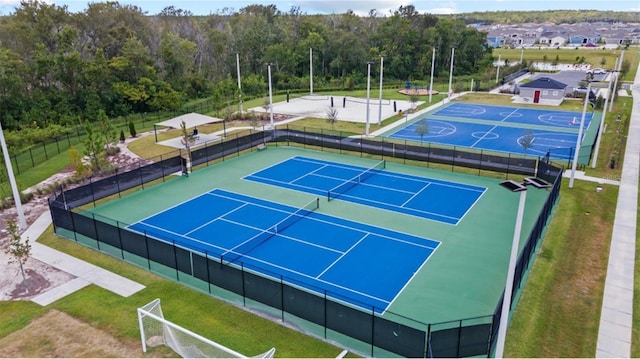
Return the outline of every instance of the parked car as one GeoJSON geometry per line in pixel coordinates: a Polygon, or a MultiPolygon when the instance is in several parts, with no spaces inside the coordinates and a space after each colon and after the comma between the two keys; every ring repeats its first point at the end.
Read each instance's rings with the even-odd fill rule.
{"type": "Polygon", "coordinates": [[[606,74],[607,72],[607,70],[600,68],[595,68],[587,71],[587,73],[600,74],[606,74]]]}
{"type": "Polygon", "coordinates": [[[586,94],[588,89],[587,87],[574,87],[573,89],[573,93],[576,94],[586,94]]]}

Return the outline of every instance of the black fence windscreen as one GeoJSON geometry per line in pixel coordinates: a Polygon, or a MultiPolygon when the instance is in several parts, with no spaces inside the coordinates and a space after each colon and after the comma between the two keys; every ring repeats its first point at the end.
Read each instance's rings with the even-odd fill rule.
{"type": "MultiPolygon", "coordinates": [[[[356,302],[333,293],[307,288],[286,277],[260,274],[254,270],[226,263],[205,253],[187,250],[171,242],[130,231],[125,224],[94,215],[90,212],[75,212],[74,208],[166,176],[181,170],[182,154],[137,168],[127,172],[116,172],[112,176],[88,183],[73,189],[56,191],[48,201],[56,233],[69,236],[65,231],[71,232],[74,240],[81,236],[94,240],[98,249],[104,244],[119,249],[123,260],[131,260],[132,255],[147,261],[150,271],[162,264],[163,271],[174,270],[177,281],[186,274],[216,287],[263,304],[282,312],[307,321],[324,328],[325,332],[336,332],[372,346],[369,355],[374,356],[375,348],[404,357],[450,357],[487,356],[491,354],[498,330],[501,302],[497,303],[495,312],[479,319],[462,319],[452,322],[433,324],[421,323],[386,311],[384,315],[375,314],[381,310],[348,304],[356,302]]],[[[452,149],[421,147],[413,144],[344,138],[331,133],[325,134],[287,130],[255,133],[220,142],[192,152],[192,164],[203,163],[238,153],[264,143],[297,143],[368,154],[449,164],[469,168],[533,175],[553,185],[545,203],[519,257],[514,285],[514,292],[521,286],[559,194],[563,170],[544,160],[497,156],[484,153],[474,153],[452,149]]]]}

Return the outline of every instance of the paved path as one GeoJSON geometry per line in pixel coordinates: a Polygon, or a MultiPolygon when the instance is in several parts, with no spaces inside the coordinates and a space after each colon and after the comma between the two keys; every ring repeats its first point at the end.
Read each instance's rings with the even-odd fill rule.
{"type": "Polygon", "coordinates": [[[78,277],[70,281],[32,298],[33,302],[45,306],[90,284],[95,284],[99,286],[122,296],[127,297],[143,289],[143,285],[61,252],[39,243],[36,241],[49,226],[52,222],[50,212],[46,210],[21,236],[24,238],[28,238],[32,240],[32,257],[38,260],[78,277]]]}
{"type": "Polygon", "coordinates": [[[634,261],[635,263],[639,167],[640,161],[640,71],[638,71],[632,88],[633,98],[633,105],[622,171],[620,188],[617,203],[607,270],[596,351],[595,356],[599,358],[611,357],[622,358],[631,358],[631,347],[633,319],[634,261]]]}

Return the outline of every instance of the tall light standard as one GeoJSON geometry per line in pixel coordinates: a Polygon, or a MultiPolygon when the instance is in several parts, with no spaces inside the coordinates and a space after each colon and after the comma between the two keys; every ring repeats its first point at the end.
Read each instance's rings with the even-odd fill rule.
{"type": "Polygon", "coordinates": [[[312,96],[313,92],[313,51],[311,47],[309,49],[309,53],[310,71],[310,93],[312,96]]]}
{"type": "Polygon", "coordinates": [[[382,55],[380,58],[381,59],[380,70],[380,75],[379,96],[379,110],[378,123],[379,127],[381,125],[382,111],[382,101],[383,81],[383,76],[384,60],[382,55]]]}
{"type": "Polygon", "coordinates": [[[243,111],[242,95],[241,88],[240,66],[239,59],[239,53],[236,53],[237,76],[238,93],[239,99],[239,112],[242,113],[243,111]]]}
{"type": "Polygon", "coordinates": [[[429,95],[429,103],[433,102],[432,101],[433,83],[434,70],[435,62],[435,47],[433,47],[432,50],[431,72],[430,78],[429,95]]]}
{"type": "Polygon", "coordinates": [[[448,96],[449,102],[451,97],[452,91],[452,76],[453,72],[454,60],[455,48],[452,48],[451,56],[450,71],[449,81],[448,96]]]}
{"type": "Polygon", "coordinates": [[[591,166],[592,168],[596,168],[599,149],[600,147],[600,142],[602,137],[605,120],[609,98],[611,90],[612,81],[609,79],[607,93],[603,109],[602,116],[598,130],[598,133],[591,166]]]}
{"type": "Polygon", "coordinates": [[[586,115],[587,104],[590,102],[592,76],[592,74],[588,74],[587,77],[588,85],[586,94],[579,128],[578,137],[576,141],[576,148],[575,148],[570,179],[568,187],[573,188],[575,173],[577,167],[577,163],[579,155],[580,146],[581,146],[583,130],[584,122],[586,115]]]}
{"type": "Polygon", "coordinates": [[[20,230],[26,229],[27,225],[20,197],[20,193],[17,186],[12,168],[11,162],[9,154],[5,140],[2,127],[0,122],[0,143],[4,158],[6,169],[15,203],[18,216],[18,225],[20,230]]]}
{"type": "Polygon", "coordinates": [[[499,57],[497,62],[497,66],[496,79],[495,81],[496,85],[498,83],[500,67],[501,59],[501,54],[499,54],[499,57]]]}
{"type": "Polygon", "coordinates": [[[270,118],[270,124],[272,130],[274,127],[273,109],[272,90],[271,71],[271,67],[272,63],[267,63],[268,67],[268,72],[269,92],[269,98],[270,118]]]}
{"type": "Polygon", "coordinates": [[[527,187],[524,185],[511,180],[500,183],[501,186],[512,192],[520,192],[519,202],[512,243],[504,294],[503,298],[499,328],[495,354],[495,358],[503,358],[508,322],[508,318],[510,310],[516,264],[519,248],[519,244],[526,200],[526,193],[527,187]]]}
{"type": "Polygon", "coordinates": [[[374,62],[367,62],[367,93],[366,114],[366,131],[365,133],[367,137],[369,136],[369,132],[370,122],[369,118],[370,112],[370,74],[371,66],[374,62]]]}

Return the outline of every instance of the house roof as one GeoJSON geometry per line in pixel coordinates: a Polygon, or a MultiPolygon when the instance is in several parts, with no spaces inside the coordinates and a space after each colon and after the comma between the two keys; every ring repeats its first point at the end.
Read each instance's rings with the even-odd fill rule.
{"type": "Polygon", "coordinates": [[[556,89],[563,90],[568,86],[563,83],[548,77],[541,77],[536,79],[525,84],[520,85],[519,87],[530,88],[556,89]]]}

